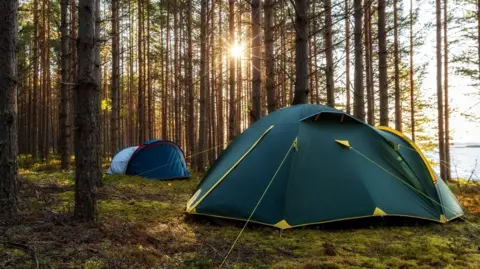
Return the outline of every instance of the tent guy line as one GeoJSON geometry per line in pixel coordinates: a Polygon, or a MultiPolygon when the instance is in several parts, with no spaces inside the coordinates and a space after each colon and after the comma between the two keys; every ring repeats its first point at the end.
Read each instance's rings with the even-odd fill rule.
{"type": "Polygon", "coordinates": [[[282,161],[278,167],[275,173],[269,182],[269,183],[258,201],[255,207],[246,221],[237,237],[236,238],[222,262],[219,267],[219,269],[222,268],[236,244],[240,238],[246,228],[246,227],[262,201],[265,195],[269,189],[272,183],[276,177],[279,171],[283,165],[293,147],[295,147],[297,139],[295,138],[290,147],[286,153],[282,161]]]}

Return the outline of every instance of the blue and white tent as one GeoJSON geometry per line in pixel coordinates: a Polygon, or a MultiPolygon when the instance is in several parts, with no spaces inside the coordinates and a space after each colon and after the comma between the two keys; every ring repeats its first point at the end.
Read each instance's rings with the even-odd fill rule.
{"type": "Polygon", "coordinates": [[[153,179],[164,180],[168,180],[185,178],[189,178],[190,174],[187,168],[183,152],[179,146],[172,141],[164,140],[151,140],[140,146],[136,147],[129,147],[122,150],[116,154],[112,161],[111,165],[106,174],[118,174],[135,175],[153,179]]]}

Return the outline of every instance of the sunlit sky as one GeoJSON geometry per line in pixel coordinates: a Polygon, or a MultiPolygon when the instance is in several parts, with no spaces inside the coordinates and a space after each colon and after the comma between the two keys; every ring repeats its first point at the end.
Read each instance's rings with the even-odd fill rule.
{"type": "MultiPolygon", "coordinates": [[[[480,116],[480,90],[469,85],[473,82],[456,74],[452,67],[449,72],[449,84],[450,106],[453,111],[450,122],[452,141],[458,143],[473,142],[480,143],[480,123],[469,120],[460,114],[467,112],[474,115],[480,116]],[[473,95],[476,91],[477,95],[473,95]]],[[[427,73],[422,86],[422,90],[429,101],[436,100],[436,66],[435,55],[436,51],[435,34],[435,27],[424,35],[425,39],[425,44],[417,52],[421,54],[419,60],[428,62],[427,73]]],[[[422,23],[429,22],[435,22],[435,8],[427,1],[422,1],[421,9],[422,13],[420,19],[422,23]]],[[[458,43],[449,47],[450,54],[459,54],[462,49],[462,45],[458,43]]],[[[410,4],[410,0],[404,0],[405,12],[409,12],[410,4]]],[[[436,119],[437,115],[434,109],[429,114],[430,117],[436,119]]],[[[436,127],[436,121],[435,124],[431,127],[436,127]]],[[[437,131],[433,130],[432,135],[437,131]]],[[[415,6],[417,1],[413,1],[415,6]]]]}

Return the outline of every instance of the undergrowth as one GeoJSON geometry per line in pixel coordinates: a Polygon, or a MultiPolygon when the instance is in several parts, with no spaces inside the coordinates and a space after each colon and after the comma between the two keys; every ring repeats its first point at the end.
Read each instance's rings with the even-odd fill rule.
{"type": "MultiPolygon", "coordinates": [[[[30,164],[20,171],[21,183],[21,213],[15,218],[0,221],[0,241],[15,243],[19,245],[0,244],[0,268],[36,268],[34,256],[38,258],[40,268],[214,268],[219,265],[241,229],[241,223],[186,216],[184,212],[185,204],[202,176],[196,173],[191,179],[165,182],[125,176],[104,176],[105,186],[98,189],[98,221],[93,224],[79,224],[71,221],[74,197],[73,171],[59,172],[58,163],[54,161],[44,164],[30,164]]],[[[227,268],[403,268],[480,268],[480,185],[469,182],[461,182],[451,187],[469,213],[466,217],[467,221],[456,221],[444,225],[433,223],[418,223],[406,225],[388,225],[380,223],[359,227],[353,226],[345,228],[319,227],[300,228],[281,231],[274,228],[249,224],[227,261],[227,268]]]]}

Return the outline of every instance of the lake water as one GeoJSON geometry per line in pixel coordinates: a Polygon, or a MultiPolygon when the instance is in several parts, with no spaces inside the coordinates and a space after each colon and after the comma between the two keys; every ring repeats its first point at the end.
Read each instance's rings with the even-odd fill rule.
{"type": "MultiPolygon", "coordinates": [[[[469,144],[460,144],[451,146],[451,170],[453,178],[462,178],[466,179],[470,178],[474,180],[480,181],[480,147],[471,147],[475,145],[469,144]]],[[[439,155],[437,150],[433,152],[427,152],[426,157],[432,162],[439,163],[439,155]]],[[[439,167],[440,166],[436,165],[432,168],[439,174],[439,167]]]]}

